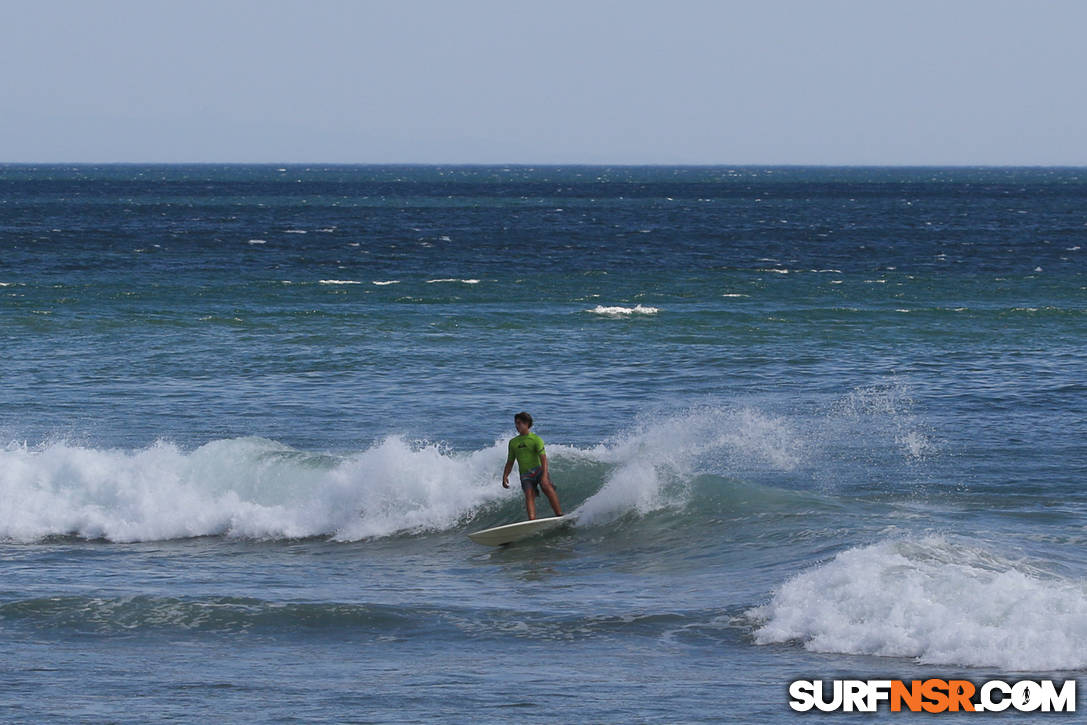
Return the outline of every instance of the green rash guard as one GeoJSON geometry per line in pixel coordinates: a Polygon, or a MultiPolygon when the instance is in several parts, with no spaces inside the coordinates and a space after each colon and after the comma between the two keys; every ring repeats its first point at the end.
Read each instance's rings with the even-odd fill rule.
{"type": "Polygon", "coordinates": [[[541,456],[544,452],[544,441],[534,433],[530,433],[523,435],[519,435],[509,440],[507,462],[517,459],[520,474],[525,474],[542,465],[541,456]]]}

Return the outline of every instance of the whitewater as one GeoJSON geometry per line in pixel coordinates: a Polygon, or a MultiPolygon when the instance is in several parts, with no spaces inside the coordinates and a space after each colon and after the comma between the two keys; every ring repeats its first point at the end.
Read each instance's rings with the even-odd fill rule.
{"type": "MultiPolygon", "coordinates": [[[[388,436],[362,452],[348,454],[310,453],[262,438],[219,440],[188,451],[162,440],[142,450],[94,449],[59,441],[38,446],[10,445],[0,453],[0,491],[8,504],[0,521],[0,538],[25,544],[56,539],[133,543],[210,537],[259,542],[317,539],[332,542],[363,542],[392,537],[455,538],[469,530],[518,518],[520,502],[495,484],[506,454],[504,441],[462,454],[446,444],[388,436]]],[[[770,601],[733,617],[732,626],[748,629],[757,644],[797,642],[810,651],[904,657],[922,664],[993,666],[1016,672],[1087,667],[1079,642],[1087,635],[1087,580],[1067,577],[1023,558],[1010,558],[994,540],[988,549],[973,536],[926,533],[939,516],[914,496],[881,503],[895,523],[876,534],[876,542],[846,549],[774,586],[770,601]]],[[[838,441],[828,438],[827,429],[856,418],[858,405],[870,416],[882,416],[884,442],[908,465],[917,465],[927,444],[897,407],[898,390],[861,390],[832,406],[819,421],[803,423],[745,408],[700,408],[643,424],[615,440],[587,448],[559,445],[549,447],[554,475],[572,512],[572,536],[627,537],[634,531],[659,534],[681,525],[697,540],[724,526],[732,538],[764,516],[855,519],[855,527],[872,514],[874,502],[825,489],[792,490],[754,483],[752,479],[816,468],[838,441]]],[[[776,533],[795,545],[813,534],[809,528],[776,527],[776,533]]],[[[774,528],[763,526],[751,533],[756,541],[774,528]]],[[[834,435],[857,435],[856,426],[834,435]]]]}

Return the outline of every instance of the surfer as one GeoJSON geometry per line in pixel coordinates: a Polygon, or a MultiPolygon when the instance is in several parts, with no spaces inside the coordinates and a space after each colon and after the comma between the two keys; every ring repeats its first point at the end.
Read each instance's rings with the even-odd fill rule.
{"type": "Polygon", "coordinates": [[[519,435],[511,439],[508,446],[508,456],[503,475],[502,486],[509,489],[509,478],[515,459],[517,463],[529,521],[536,518],[535,498],[542,490],[556,516],[563,516],[556,491],[551,481],[543,440],[531,430],[533,419],[527,412],[520,412],[513,418],[519,435]]]}

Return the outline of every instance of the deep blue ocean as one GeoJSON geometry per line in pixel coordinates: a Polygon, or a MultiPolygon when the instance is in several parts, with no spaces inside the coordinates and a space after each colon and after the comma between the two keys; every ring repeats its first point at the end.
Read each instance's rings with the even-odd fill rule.
{"type": "MultiPolygon", "coordinates": [[[[794,722],[787,687],[796,678],[1075,679],[1087,672],[1087,168],[27,166],[0,165],[0,704],[3,722],[460,723],[794,722]],[[499,485],[515,412],[532,413],[571,526],[503,549],[473,544],[465,533],[524,517],[522,494],[499,485]]],[[[881,711],[879,721],[924,721],[928,718],[881,711]]]]}

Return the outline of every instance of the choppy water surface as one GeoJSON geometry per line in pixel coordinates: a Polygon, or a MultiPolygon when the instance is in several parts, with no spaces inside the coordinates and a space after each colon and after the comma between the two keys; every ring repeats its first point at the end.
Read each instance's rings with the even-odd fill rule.
{"type": "Polygon", "coordinates": [[[1087,494],[1087,274],[1087,179],[1081,169],[962,169],[0,166],[0,565],[5,719],[41,722],[198,720],[249,722],[517,721],[562,722],[791,721],[786,684],[800,677],[1070,679],[1087,669],[1087,494]],[[514,411],[532,411],[572,525],[528,544],[493,550],[469,542],[464,532],[522,517],[520,495],[499,486],[514,411]]]}

